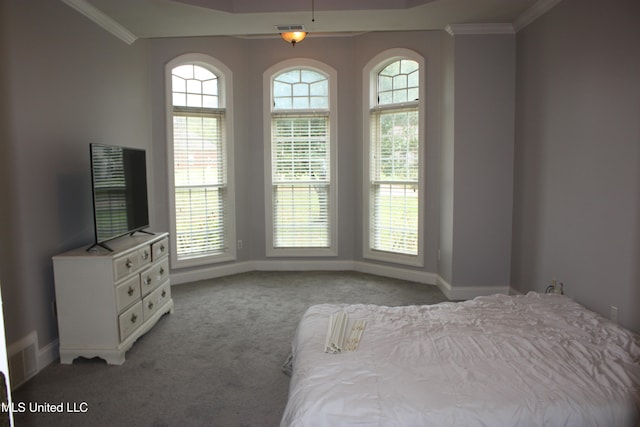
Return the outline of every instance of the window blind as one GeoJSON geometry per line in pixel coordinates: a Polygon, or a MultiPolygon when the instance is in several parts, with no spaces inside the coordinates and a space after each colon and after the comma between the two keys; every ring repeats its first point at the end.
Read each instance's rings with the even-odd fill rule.
{"type": "Polygon", "coordinates": [[[328,111],[326,114],[272,114],[272,145],[273,235],[273,245],[277,248],[313,247],[330,247],[329,199],[330,183],[329,169],[330,155],[328,111]]]}
{"type": "Polygon", "coordinates": [[[419,138],[418,105],[405,105],[398,108],[375,109],[371,111],[370,121],[371,125],[370,196],[369,219],[370,247],[374,250],[411,255],[418,255],[418,222],[420,186],[419,181],[419,138]]]}
{"type": "Polygon", "coordinates": [[[174,109],[173,123],[174,137],[174,182],[175,198],[177,257],[181,259],[220,254],[226,250],[225,216],[227,199],[226,162],[226,154],[224,150],[224,110],[182,107],[174,109]]]}

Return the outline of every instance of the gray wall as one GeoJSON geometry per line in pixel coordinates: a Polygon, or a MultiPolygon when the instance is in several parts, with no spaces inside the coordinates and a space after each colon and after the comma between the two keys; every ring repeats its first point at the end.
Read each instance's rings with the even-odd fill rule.
{"type": "Polygon", "coordinates": [[[542,291],[553,277],[563,282],[567,294],[599,313],[609,317],[610,306],[618,306],[620,323],[640,332],[640,207],[640,29],[637,20],[640,15],[640,3],[636,0],[619,0],[604,2],[596,0],[564,0],[545,15],[519,33],[517,39],[517,98],[512,285],[522,291],[533,290],[542,291]]]}
{"type": "Polygon", "coordinates": [[[497,288],[508,289],[510,276],[511,226],[513,195],[512,177],[513,167],[515,81],[515,36],[511,34],[456,34],[445,41],[445,51],[443,64],[445,77],[443,102],[444,120],[441,185],[442,197],[441,211],[442,215],[440,276],[454,287],[470,288],[486,287],[491,294],[497,288]]]}
{"type": "Polygon", "coordinates": [[[0,279],[2,283],[7,342],[12,343],[34,330],[38,331],[40,346],[45,345],[57,338],[57,326],[53,311],[54,290],[51,255],[93,241],[93,225],[89,163],[89,142],[99,142],[149,148],[150,125],[147,66],[144,40],[129,47],[59,1],[3,0],[0,27],[3,33],[2,54],[2,125],[4,136],[0,142],[0,168],[2,175],[2,207],[0,215],[0,279]]]}

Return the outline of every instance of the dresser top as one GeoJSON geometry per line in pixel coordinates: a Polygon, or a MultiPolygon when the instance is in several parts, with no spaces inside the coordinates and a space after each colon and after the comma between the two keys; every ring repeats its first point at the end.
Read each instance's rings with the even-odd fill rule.
{"type": "Polygon", "coordinates": [[[53,259],[59,258],[88,257],[102,257],[111,258],[127,251],[135,249],[152,243],[168,236],[168,232],[150,232],[154,234],[150,234],[137,232],[132,235],[126,235],[103,243],[113,251],[109,251],[101,246],[96,245],[92,247],[92,245],[88,245],[78,248],[53,256],[53,259]]]}

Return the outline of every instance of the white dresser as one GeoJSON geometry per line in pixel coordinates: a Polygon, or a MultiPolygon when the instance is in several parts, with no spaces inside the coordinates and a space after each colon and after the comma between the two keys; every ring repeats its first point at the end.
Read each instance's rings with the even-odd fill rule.
{"type": "Polygon", "coordinates": [[[99,357],[111,364],[122,364],[125,360],[125,354],[139,337],[151,329],[162,315],[173,311],[169,277],[168,232],[150,235],[139,233],[132,236],[126,236],[107,242],[113,253],[99,246],[88,251],[86,246],[53,257],[59,337],[60,359],[62,364],[70,364],[78,356],[90,358],[99,357]]]}

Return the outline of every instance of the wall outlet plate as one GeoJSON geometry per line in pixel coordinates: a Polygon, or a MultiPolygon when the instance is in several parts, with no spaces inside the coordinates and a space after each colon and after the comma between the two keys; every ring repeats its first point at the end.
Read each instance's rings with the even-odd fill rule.
{"type": "Polygon", "coordinates": [[[611,306],[610,311],[610,318],[613,322],[618,323],[618,307],[614,306],[611,306]]]}

